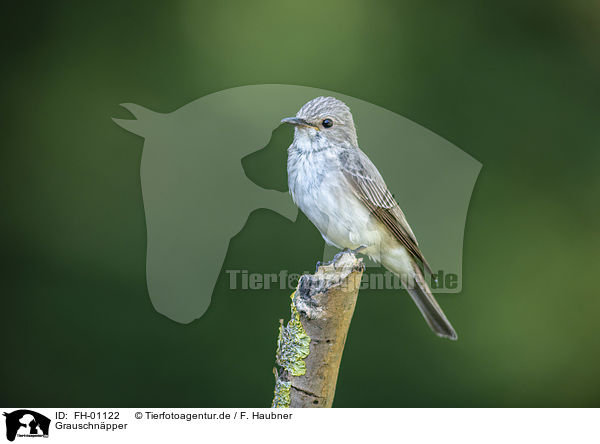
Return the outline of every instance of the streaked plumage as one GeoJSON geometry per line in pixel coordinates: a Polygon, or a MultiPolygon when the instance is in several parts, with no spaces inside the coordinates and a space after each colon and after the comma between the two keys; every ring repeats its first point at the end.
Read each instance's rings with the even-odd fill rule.
{"type": "Polygon", "coordinates": [[[288,150],[288,186],[294,201],[321,233],[326,242],[340,249],[355,249],[362,247],[361,251],[400,277],[407,290],[436,334],[456,340],[456,334],[428,287],[420,267],[431,273],[430,268],[418,245],[416,238],[402,211],[390,192],[376,167],[359,148],[353,119],[349,109],[344,103],[332,97],[319,97],[304,105],[295,117],[282,120],[295,125],[294,141],[288,150]],[[323,125],[326,118],[333,124],[330,128],[323,125]]]}

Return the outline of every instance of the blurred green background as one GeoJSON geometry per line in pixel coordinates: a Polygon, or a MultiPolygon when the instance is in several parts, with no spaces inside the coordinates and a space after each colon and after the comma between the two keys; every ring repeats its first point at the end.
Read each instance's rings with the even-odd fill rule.
{"type": "MultiPolygon", "coordinates": [[[[261,83],[281,83],[313,86],[348,94],[394,111],[436,132],[484,164],[471,203],[465,234],[463,293],[439,297],[461,338],[456,344],[433,337],[410,300],[390,292],[361,292],[344,354],[335,403],[336,407],[451,406],[600,406],[599,262],[600,60],[600,3],[585,1],[440,1],[400,2],[347,1],[305,2],[82,2],[68,1],[5,4],[0,27],[3,59],[0,163],[2,280],[1,339],[4,352],[0,404],[8,406],[269,406],[272,397],[274,356],[278,319],[289,316],[289,291],[246,292],[228,289],[228,275],[222,272],[206,315],[189,325],[179,325],[158,314],[151,306],[145,283],[145,225],[139,176],[142,139],[119,128],[109,117],[131,117],[118,103],[133,102],[166,113],[209,93],[236,86],[261,83]]],[[[289,270],[310,270],[322,249],[322,238],[303,216],[294,224],[267,210],[252,212],[243,231],[231,241],[223,269],[277,272],[283,262],[289,270]]],[[[262,177],[255,158],[243,160],[248,176],[265,187],[281,188],[282,173],[262,177]]],[[[286,156],[273,155],[273,170],[283,171],[286,156]]],[[[290,140],[292,133],[282,130],[281,140],[290,140]]]]}

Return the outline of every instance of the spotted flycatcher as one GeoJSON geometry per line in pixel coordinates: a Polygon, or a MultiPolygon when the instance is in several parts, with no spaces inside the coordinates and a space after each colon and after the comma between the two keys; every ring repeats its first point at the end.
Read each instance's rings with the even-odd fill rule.
{"type": "Polygon", "coordinates": [[[418,245],[416,238],[399,206],[388,189],[381,175],[375,166],[359,147],[353,118],[349,108],[342,102],[332,97],[318,97],[305,104],[294,117],[281,120],[295,126],[294,139],[288,150],[288,184],[292,199],[317,228],[327,243],[341,249],[351,249],[365,254],[399,277],[431,328],[438,336],[457,339],[455,331],[432,294],[425,280],[421,266],[431,274],[431,270],[418,245]]]}

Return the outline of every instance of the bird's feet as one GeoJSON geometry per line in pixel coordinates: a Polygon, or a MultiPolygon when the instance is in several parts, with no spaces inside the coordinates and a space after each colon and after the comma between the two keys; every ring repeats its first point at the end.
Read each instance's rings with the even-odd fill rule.
{"type": "Polygon", "coordinates": [[[345,253],[351,253],[354,255],[361,253],[362,253],[363,250],[367,248],[367,246],[363,245],[362,245],[355,249],[351,249],[347,248],[341,251],[335,255],[333,260],[335,263],[339,257],[345,253]]]}
{"type": "Polygon", "coordinates": [[[315,273],[317,273],[319,269],[320,266],[324,264],[321,261],[317,261],[316,266],[315,273]]]}
{"type": "Polygon", "coordinates": [[[338,261],[339,258],[345,253],[351,253],[354,255],[359,254],[357,253],[362,253],[363,250],[367,248],[367,246],[363,245],[355,249],[352,249],[346,248],[334,255],[333,259],[327,262],[323,263],[319,260],[316,265],[316,271],[314,272],[317,272],[320,266],[323,265],[329,265],[333,264],[335,265],[338,261]]]}
{"type": "Polygon", "coordinates": [[[363,250],[367,248],[367,246],[363,245],[362,245],[355,249],[352,249],[346,248],[339,253],[337,254],[350,253],[351,253],[355,255],[361,253],[362,253],[363,250]]]}
{"type": "Polygon", "coordinates": [[[357,248],[353,250],[348,250],[352,253],[355,254],[355,255],[363,252],[367,247],[368,246],[362,245],[357,248]]]}

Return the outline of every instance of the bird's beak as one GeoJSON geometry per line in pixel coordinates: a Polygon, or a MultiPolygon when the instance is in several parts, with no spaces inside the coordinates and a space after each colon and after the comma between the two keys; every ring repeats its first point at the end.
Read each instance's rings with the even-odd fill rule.
{"type": "Polygon", "coordinates": [[[316,129],[318,132],[319,128],[318,127],[312,124],[301,118],[295,117],[288,117],[290,118],[285,118],[280,121],[283,123],[287,123],[296,126],[306,127],[316,129]]]}

